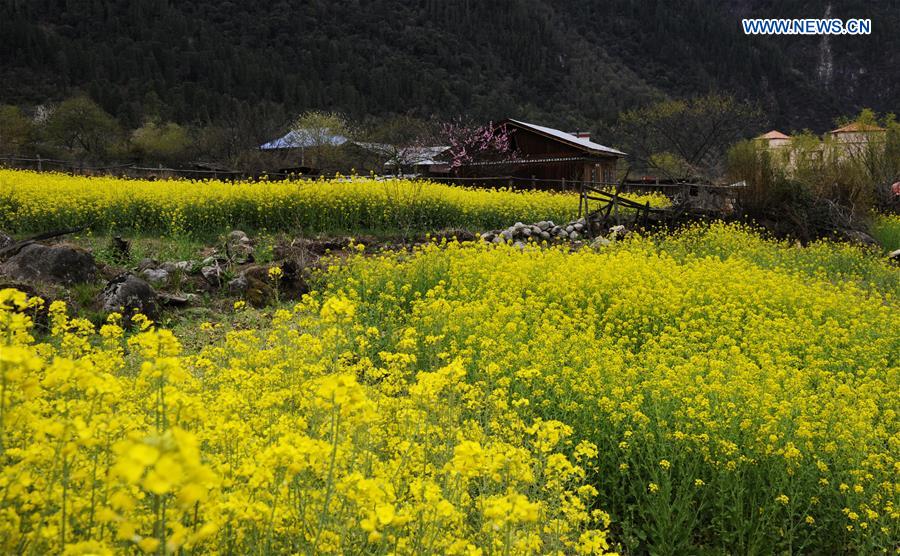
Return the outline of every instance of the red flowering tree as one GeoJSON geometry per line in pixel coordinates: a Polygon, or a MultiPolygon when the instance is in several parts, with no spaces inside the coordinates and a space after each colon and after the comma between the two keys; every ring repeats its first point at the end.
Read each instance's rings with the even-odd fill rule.
{"type": "Polygon", "coordinates": [[[510,129],[505,125],[495,125],[492,121],[485,125],[472,127],[459,122],[446,123],[442,128],[442,133],[449,148],[450,164],[452,170],[473,162],[515,160],[516,152],[512,145],[512,135],[515,131],[510,129]]]}

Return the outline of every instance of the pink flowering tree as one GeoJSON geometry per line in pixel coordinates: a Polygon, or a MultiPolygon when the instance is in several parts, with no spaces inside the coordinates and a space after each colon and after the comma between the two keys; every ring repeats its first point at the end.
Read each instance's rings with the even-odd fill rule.
{"type": "Polygon", "coordinates": [[[510,129],[505,125],[495,125],[492,121],[485,125],[472,127],[458,121],[445,124],[442,128],[442,133],[449,148],[450,166],[454,170],[469,163],[483,161],[499,161],[514,160],[517,156],[512,144],[512,135],[515,131],[510,129]]]}

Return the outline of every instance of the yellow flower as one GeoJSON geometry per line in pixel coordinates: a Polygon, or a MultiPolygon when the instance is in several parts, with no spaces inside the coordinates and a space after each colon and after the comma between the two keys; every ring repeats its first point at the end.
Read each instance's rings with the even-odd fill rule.
{"type": "Polygon", "coordinates": [[[324,322],[348,322],[352,320],[356,313],[356,307],[354,303],[346,298],[338,297],[329,297],[323,304],[320,313],[324,322]]]}
{"type": "Polygon", "coordinates": [[[154,538],[150,537],[146,537],[137,542],[138,546],[143,552],[148,554],[155,552],[158,548],[160,544],[159,539],[154,538]]]}
{"type": "Polygon", "coordinates": [[[391,504],[381,504],[376,507],[375,513],[379,525],[383,527],[391,524],[394,520],[396,514],[394,506],[391,504]]]}
{"type": "Polygon", "coordinates": [[[482,466],[483,450],[479,443],[471,441],[463,441],[454,448],[452,460],[448,463],[448,468],[464,477],[469,478],[479,475],[482,471],[482,466]]]}

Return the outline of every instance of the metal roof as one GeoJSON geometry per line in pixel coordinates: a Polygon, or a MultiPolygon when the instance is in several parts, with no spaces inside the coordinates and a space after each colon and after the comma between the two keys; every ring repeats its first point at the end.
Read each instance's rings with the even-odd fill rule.
{"type": "Polygon", "coordinates": [[[271,150],[315,147],[324,145],[339,146],[349,141],[345,136],[331,133],[327,130],[319,136],[319,133],[314,133],[308,130],[292,130],[282,137],[266,143],[259,147],[260,150],[271,150]]]}
{"type": "Polygon", "coordinates": [[[617,156],[628,156],[624,152],[598,144],[586,138],[578,137],[572,134],[555,129],[514,119],[509,119],[507,121],[519,126],[529,129],[538,133],[553,137],[559,140],[590,151],[595,153],[612,155],[617,156]]]}

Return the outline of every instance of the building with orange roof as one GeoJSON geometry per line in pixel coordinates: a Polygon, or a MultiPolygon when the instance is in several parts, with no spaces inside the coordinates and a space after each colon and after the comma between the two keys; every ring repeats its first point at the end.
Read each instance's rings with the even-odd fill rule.
{"type": "Polygon", "coordinates": [[[843,150],[845,154],[852,155],[860,152],[872,143],[883,142],[886,137],[886,129],[876,125],[869,124],[858,122],[853,122],[828,132],[828,134],[843,150]]]}
{"type": "Polygon", "coordinates": [[[765,144],[767,148],[772,149],[781,148],[790,145],[791,137],[775,129],[755,138],[755,140],[765,144]]]}

